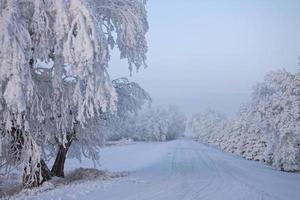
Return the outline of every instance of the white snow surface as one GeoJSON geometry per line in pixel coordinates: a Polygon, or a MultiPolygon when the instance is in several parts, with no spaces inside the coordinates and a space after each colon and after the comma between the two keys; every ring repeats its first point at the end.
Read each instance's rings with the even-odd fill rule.
{"type": "MultiPolygon", "coordinates": [[[[64,186],[51,190],[29,196],[20,196],[15,199],[69,200],[73,199],[96,200],[210,200],[228,199],[233,200],[237,199],[254,200],[260,199],[269,200],[300,200],[300,174],[281,172],[257,162],[245,160],[236,156],[231,155],[201,144],[185,139],[164,143],[141,143],[124,146],[114,146],[103,149],[101,153],[101,169],[107,169],[111,171],[130,171],[129,177],[105,181],[98,180],[64,186]]],[[[91,161],[85,161],[79,165],[75,160],[71,160],[66,164],[68,169],[83,167],[91,167],[91,161]]]]}

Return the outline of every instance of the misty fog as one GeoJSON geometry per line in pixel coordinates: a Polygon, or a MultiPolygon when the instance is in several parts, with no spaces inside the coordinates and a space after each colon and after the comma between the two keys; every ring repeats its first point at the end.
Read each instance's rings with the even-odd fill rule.
{"type": "Polygon", "coordinates": [[[231,115],[235,113],[243,103],[248,103],[253,85],[258,82],[262,81],[266,73],[270,71],[284,68],[289,71],[296,72],[300,67],[298,66],[300,51],[300,1],[295,0],[281,1],[277,0],[231,1],[220,0],[216,1],[207,1],[191,0],[187,1],[173,0],[166,0],[162,1],[154,0],[148,2],[148,17],[150,28],[147,34],[149,50],[147,57],[148,69],[141,69],[130,78],[126,60],[119,61],[119,52],[115,52],[112,58],[109,71],[112,78],[127,76],[133,81],[138,82],[152,96],[154,105],[161,105],[174,104],[178,106],[188,114],[196,112],[206,108],[213,108],[231,115]]]}

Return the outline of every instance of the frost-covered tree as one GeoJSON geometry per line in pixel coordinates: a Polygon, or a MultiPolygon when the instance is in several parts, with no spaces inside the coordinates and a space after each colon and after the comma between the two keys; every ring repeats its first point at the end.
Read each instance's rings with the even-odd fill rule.
{"type": "Polygon", "coordinates": [[[260,161],[270,163],[270,156],[267,155],[267,147],[268,135],[264,134],[264,133],[258,124],[257,119],[253,114],[250,106],[244,106],[239,112],[236,117],[229,122],[226,127],[214,141],[212,141],[214,144],[223,150],[232,153],[238,154],[247,159],[252,160],[260,161]]]}
{"type": "Polygon", "coordinates": [[[171,105],[167,108],[168,116],[168,132],[166,136],[166,140],[173,140],[178,139],[178,138],[183,136],[185,132],[187,123],[187,119],[185,115],[177,106],[171,105]]]}
{"type": "Polygon", "coordinates": [[[259,122],[258,126],[270,137],[269,152],[273,154],[272,165],[279,169],[289,171],[300,170],[300,95],[300,74],[293,74],[281,69],[280,71],[272,72],[266,75],[264,82],[256,85],[253,96],[252,104],[254,115],[256,115],[259,122]]]}
{"type": "Polygon", "coordinates": [[[123,138],[133,138],[133,133],[130,127],[135,115],[137,115],[138,111],[142,109],[145,104],[150,105],[152,100],[149,94],[135,82],[131,82],[126,78],[120,78],[112,81],[113,85],[116,90],[118,97],[117,108],[117,112],[106,116],[107,119],[104,124],[105,134],[107,140],[119,140],[123,138]]]}
{"type": "Polygon", "coordinates": [[[141,87],[135,82],[131,82],[126,78],[120,78],[112,81],[114,87],[116,91],[118,98],[117,107],[117,111],[116,113],[118,117],[123,118],[127,117],[128,113],[130,114],[134,114],[141,110],[143,106],[147,103],[151,104],[151,98],[149,94],[141,87]]]}
{"type": "Polygon", "coordinates": [[[230,124],[227,130],[223,135],[219,137],[216,143],[221,148],[230,152],[239,154],[246,158],[266,162],[281,170],[288,171],[293,171],[300,170],[300,83],[300,74],[293,74],[283,70],[271,72],[266,75],[264,82],[257,84],[254,89],[251,101],[230,124]]]}
{"type": "Polygon", "coordinates": [[[209,143],[215,141],[213,140],[219,136],[224,130],[227,124],[227,120],[225,115],[219,112],[209,109],[208,109],[204,111],[193,115],[189,121],[189,127],[193,133],[194,138],[202,142],[209,143]]]}
{"type": "Polygon", "coordinates": [[[140,113],[131,120],[131,129],[134,134],[134,140],[151,141],[164,141],[173,140],[183,136],[186,126],[186,118],[184,114],[175,106],[170,106],[167,108],[158,107],[156,108],[151,108],[147,110],[140,113]]]}
{"type": "MultiPolygon", "coordinates": [[[[139,0],[7,0],[0,0],[0,89],[0,105],[1,141],[11,149],[10,157],[18,156],[14,159],[23,171],[24,184],[30,186],[37,185],[45,179],[42,172],[43,157],[41,149],[42,145],[55,141],[53,145],[58,147],[58,151],[68,149],[71,142],[75,139],[89,138],[89,131],[74,132],[77,126],[82,130],[89,126],[89,121],[106,112],[116,111],[117,94],[109,79],[106,69],[110,56],[110,50],[116,45],[121,53],[121,58],[127,58],[131,71],[134,65],[137,69],[145,63],[147,47],[145,37],[148,26],[146,18],[145,1],[139,0]]],[[[6,155],[2,148],[1,155],[6,155]]],[[[92,140],[86,140],[87,144],[92,140]]]]}

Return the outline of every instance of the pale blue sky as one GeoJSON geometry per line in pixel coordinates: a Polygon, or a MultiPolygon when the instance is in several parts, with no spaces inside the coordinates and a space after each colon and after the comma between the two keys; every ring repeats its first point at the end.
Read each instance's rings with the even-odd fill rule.
{"type": "MultiPolygon", "coordinates": [[[[149,0],[147,6],[150,29],[147,35],[149,50],[147,63],[149,67],[132,76],[131,80],[137,82],[151,94],[155,105],[175,104],[185,110],[188,114],[199,111],[207,107],[213,108],[231,114],[237,111],[241,104],[248,101],[252,86],[257,82],[262,80],[265,73],[271,70],[285,68],[290,71],[295,71],[300,68],[297,64],[300,53],[300,0],[193,0],[149,0]]],[[[112,78],[129,75],[126,61],[120,61],[116,52],[111,61],[110,72],[112,78]]]]}

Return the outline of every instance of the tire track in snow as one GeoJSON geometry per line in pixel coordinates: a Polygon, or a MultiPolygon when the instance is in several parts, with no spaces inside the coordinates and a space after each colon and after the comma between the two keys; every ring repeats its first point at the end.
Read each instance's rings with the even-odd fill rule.
{"type": "MultiPolygon", "coordinates": [[[[158,180],[150,180],[149,184],[145,185],[146,187],[140,190],[134,194],[127,197],[121,199],[124,200],[153,200],[160,199],[162,198],[160,197],[169,192],[173,192],[177,190],[174,189],[177,188],[180,184],[177,179],[178,179],[178,167],[177,165],[179,161],[178,155],[179,155],[180,148],[176,147],[171,153],[171,159],[169,158],[170,154],[165,158],[163,158],[167,160],[167,164],[165,165],[169,166],[169,168],[168,173],[160,177],[159,182],[156,181],[158,180]],[[171,179],[175,181],[170,182],[171,179]]],[[[162,163],[157,163],[160,164],[162,163]]]]}
{"type": "MultiPolygon", "coordinates": [[[[216,163],[206,151],[203,151],[202,156],[206,157],[206,159],[210,162],[212,167],[217,171],[219,177],[222,178],[223,186],[225,185],[228,187],[229,184],[233,185],[233,183],[237,184],[241,187],[243,187],[244,188],[240,191],[245,191],[245,190],[250,193],[248,194],[245,194],[244,199],[249,198],[249,194],[251,195],[255,195],[256,196],[252,198],[255,199],[259,199],[263,200],[268,199],[275,200],[279,200],[281,199],[265,191],[247,183],[244,179],[244,182],[236,173],[240,171],[240,169],[232,165],[228,166],[226,162],[224,165],[220,165],[216,164],[216,163]]],[[[241,172],[240,176],[244,175],[241,172]]]]}

